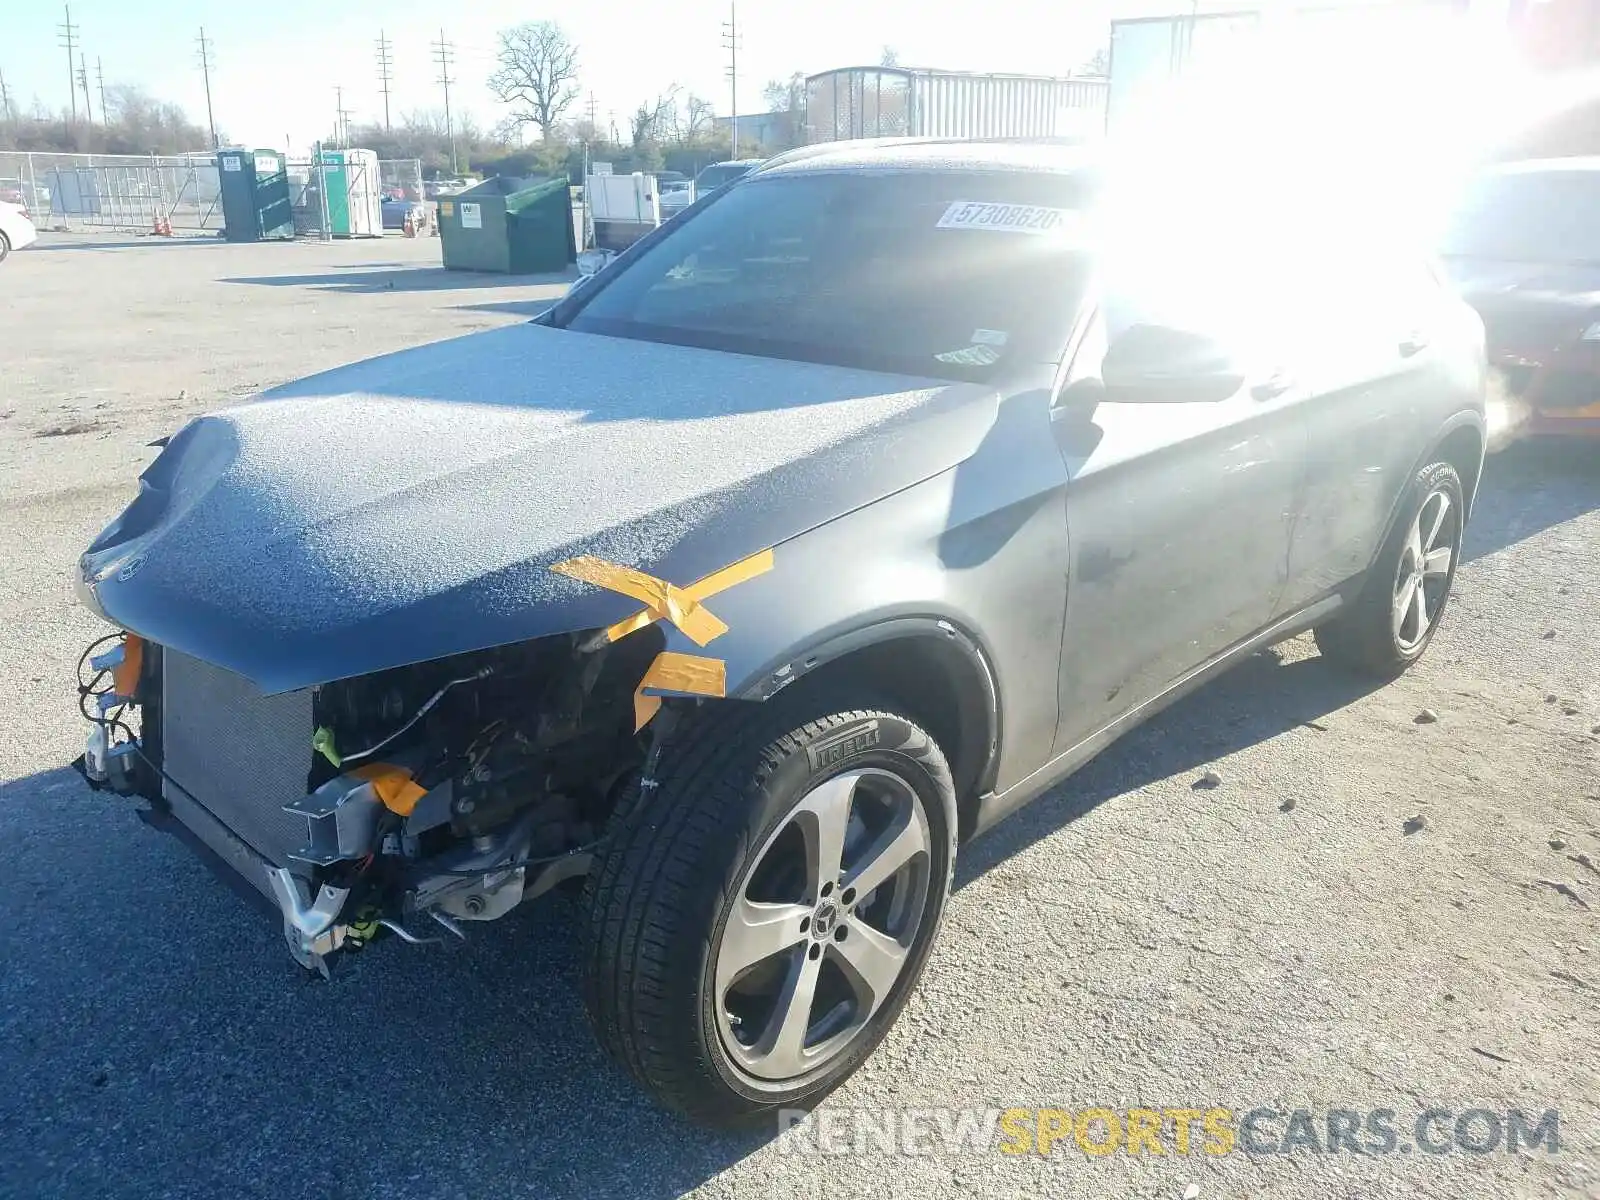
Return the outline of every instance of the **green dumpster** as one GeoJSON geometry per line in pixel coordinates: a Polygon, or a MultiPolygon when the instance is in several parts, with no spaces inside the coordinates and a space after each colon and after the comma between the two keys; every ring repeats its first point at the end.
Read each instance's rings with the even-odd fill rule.
{"type": "Polygon", "coordinates": [[[564,176],[534,183],[509,177],[496,177],[456,195],[439,197],[437,219],[445,268],[520,274],[559,272],[576,261],[577,248],[574,233],[568,180],[564,176]]]}
{"type": "Polygon", "coordinates": [[[225,238],[230,241],[241,242],[293,238],[294,228],[285,159],[274,150],[230,148],[218,152],[216,159],[225,238]]]}

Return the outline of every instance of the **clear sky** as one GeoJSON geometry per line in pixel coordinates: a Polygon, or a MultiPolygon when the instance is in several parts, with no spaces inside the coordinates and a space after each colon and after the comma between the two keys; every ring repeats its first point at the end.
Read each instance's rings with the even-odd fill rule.
{"type": "MultiPolygon", "coordinates": [[[[593,91],[602,123],[613,111],[621,128],[634,107],[674,83],[709,98],[723,114],[730,107],[720,26],[729,17],[727,0],[479,0],[451,5],[432,0],[283,0],[222,6],[212,0],[73,0],[71,7],[92,80],[99,60],[107,82],[133,83],[180,104],[203,126],[206,107],[195,41],[202,23],[216,48],[212,92],[218,126],[236,143],[302,149],[333,128],[337,85],[355,123],[383,115],[374,46],[381,30],[393,42],[393,112],[443,106],[429,45],[443,33],[455,47],[453,106],[468,111],[486,128],[504,114],[483,84],[493,67],[496,30],[525,20],[554,19],[579,44],[583,88],[593,91]]],[[[1105,41],[1110,16],[1172,9],[1158,0],[1002,0],[941,4],[936,0],[806,0],[802,3],[742,0],[739,103],[744,112],[761,108],[761,86],[770,79],[877,61],[887,44],[906,65],[1064,75],[1105,41]]],[[[59,43],[62,7],[34,0],[8,4],[0,46],[0,70],[17,106],[27,109],[36,97],[53,111],[69,102],[66,52],[59,43]]]]}

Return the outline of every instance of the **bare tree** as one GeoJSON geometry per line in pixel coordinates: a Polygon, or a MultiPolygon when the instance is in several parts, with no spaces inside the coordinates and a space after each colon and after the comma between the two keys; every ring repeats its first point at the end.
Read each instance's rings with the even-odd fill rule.
{"type": "Polygon", "coordinates": [[[1109,75],[1110,60],[1109,47],[1102,46],[1096,49],[1092,56],[1079,67],[1076,73],[1083,76],[1100,77],[1105,77],[1109,75]]]}
{"type": "Polygon", "coordinates": [[[797,71],[787,80],[770,80],[763,89],[763,97],[769,111],[784,114],[772,139],[777,148],[788,148],[802,144],[805,140],[806,76],[797,71]]]}
{"type": "Polygon", "coordinates": [[[894,47],[887,44],[883,46],[880,58],[880,66],[887,67],[896,67],[900,66],[900,60],[898,52],[894,47]]]}
{"type": "Polygon", "coordinates": [[[632,145],[637,148],[649,143],[658,141],[665,130],[669,128],[675,117],[677,96],[680,88],[674,84],[652,102],[641,103],[630,119],[632,145]]]}
{"type": "Polygon", "coordinates": [[[708,101],[691,93],[685,96],[681,106],[675,104],[673,114],[674,140],[681,145],[691,144],[709,135],[714,127],[714,106],[708,101]]]}
{"type": "Polygon", "coordinates": [[[764,86],[762,94],[769,111],[780,112],[790,112],[803,109],[805,105],[805,84],[806,76],[800,72],[796,72],[788,80],[771,80],[764,86]]]}
{"type": "Polygon", "coordinates": [[[545,140],[550,138],[563,114],[578,97],[577,70],[578,49],[555,23],[546,21],[524,23],[499,33],[498,68],[489,78],[488,86],[500,101],[513,106],[510,119],[519,125],[536,124],[545,140]]]}

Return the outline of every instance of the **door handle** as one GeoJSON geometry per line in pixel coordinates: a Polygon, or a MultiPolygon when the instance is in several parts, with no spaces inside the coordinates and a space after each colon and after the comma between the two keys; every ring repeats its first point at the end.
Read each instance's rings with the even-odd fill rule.
{"type": "Polygon", "coordinates": [[[1428,346],[1429,340],[1426,334],[1420,331],[1412,331],[1404,336],[1400,341],[1398,347],[1399,352],[1402,357],[1412,357],[1419,353],[1428,346]]]}
{"type": "Polygon", "coordinates": [[[1274,399],[1288,392],[1294,385],[1292,378],[1284,371],[1275,371],[1266,378],[1251,386],[1250,393],[1254,400],[1263,401],[1274,399]]]}

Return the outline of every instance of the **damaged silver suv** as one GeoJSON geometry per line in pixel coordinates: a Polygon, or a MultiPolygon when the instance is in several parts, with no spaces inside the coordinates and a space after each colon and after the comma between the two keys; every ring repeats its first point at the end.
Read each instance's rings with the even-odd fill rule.
{"type": "Polygon", "coordinates": [[[80,767],[91,785],[145,798],[147,821],[183,837],[272,912],[295,959],[324,973],[360,945],[462,935],[565,882],[584,888],[587,1011],[605,1048],[662,1102],[702,1122],[727,1125],[819,1099],[872,1053],[917,983],[942,920],[958,846],[1066,776],[1115,737],[1247,653],[1310,628],[1327,656],[1382,677],[1421,656],[1444,611],[1483,455],[1483,328],[1410,257],[1329,244],[1320,224],[1293,255],[1246,207],[1250,189],[1228,190],[1233,223],[1197,214],[1193,188],[1180,211],[1115,232],[1103,180],[1082,152],[1052,147],[899,143],[814,150],[771,161],[651,235],[536,321],[402,352],[294,383],[181,428],[142,476],[137,497],[81,557],[81,597],[117,629],[84,655],[78,698],[92,725],[80,767]]]}

